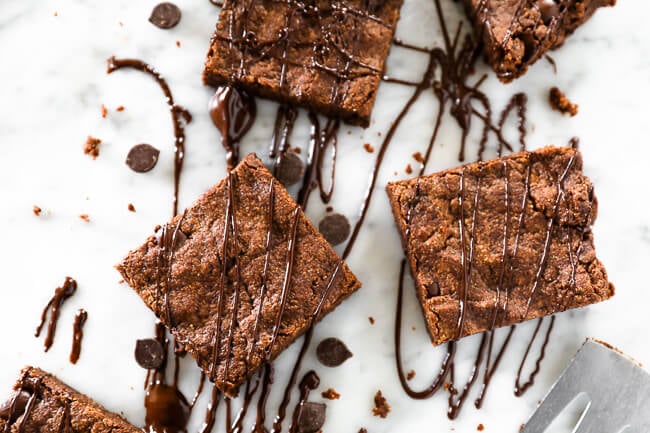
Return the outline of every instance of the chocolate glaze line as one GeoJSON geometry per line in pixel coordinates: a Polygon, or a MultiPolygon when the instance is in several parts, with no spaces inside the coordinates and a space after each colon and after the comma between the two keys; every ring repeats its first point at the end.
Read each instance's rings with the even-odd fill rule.
{"type": "Polygon", "coordinates": [[[71,403],[70,399],[66,398],[65,401],[63,409],[62,407],[62,412],[61,419],[58,430],[58,433],[72,433],[71,417],[70,412],[71,403]]]}
{"type": "Polygon", "coordinates": [[[530,353],[533,342],[534,342],[542,324],[545,318],[543,317],[539,319],[537,325],[520,364],[515,382],[515,387],[514,392],[516,396],[522,396],[534,383],[535,379],[541,368],[541,363],[545,356],[546,350],[555,321],[555,316],[551,316],[549,324],[541,347],[539,356],[535,362],[535,367],[530,374],[528,379],[522,384],[520,383],[523,368],[530,353]]]}
{"type": "Polygon", "coordinates": [[[88,314],[85,310],[81,309],[76,314],[73,326],[73,340],[72,347],[69,359],[72,364],[76,364],[80,356],[82,344],[83,334],[83,328],[88,318],[88,314]]]}
{"type": "Polygon", "coordinates": [[[189,111],[175,103],[172,93],[166,81],[156,68],[138,59],[118,59],[112,55],[107,61],[107,73],[111,73],[122,68],[130,68],[139,70],[153,77],[159,85],[165,96],[172,118],[175,139],[174,164],[174,184],[173,215],[178,214],[178,200],[180,179],[183,166],[185,150],[185,137],[184,124],[191,122],[192,117],[189,111]]]}
{"type": "Polygon", "coordinates": [[[497,353],[493,363],[492,361],[492,357],[495,334],[495,329],[489,331],[488,336],[487,358],[485,364],[483,376],[483,381],[477,397],[474,403],[477,409],[481,408],[489,385],[494,374],[500,364],[502,357],[506,350],[516,328],[514,325],[510,327],[505,339],[497,353]]]}
{"type": "Polygon", "coordinates": [[[314,370],[311,370],[305,374],[301,380],[299,386],[299,399],[298,403],[295,407],[292,417],[291,423],[288,430],[289,433],[296,433],[298,426],[298,419],[303,406],[308,399],[311,391],[317,389],[320,384],[320,378],[314,370]]]}
{"type": "Polygon", "coordinates": [[[282,104],[278,106],[278,109],[274,126],[274,130],[269,151],[269,158],[274,159],[273,175],[277,175],[278,169],[283,157],[290,147],[290,137],[293,130],[294,124],[297,117],[297,110],[290,106],[282,104]]]}
{"type": "Polygon", "coordinates": [[[66,300],[75,294],[77,287],[77,283],[72,277],[66,277],[62,286],[56,288],[54,294],[42,311],[40,323],[36,329],[35,333],[35,337],[39,337],[47,319],[48,310],[50,313],[49,323],[44,343],[45,352],[47,352],[53,344],[61,308],[66,300]]]}

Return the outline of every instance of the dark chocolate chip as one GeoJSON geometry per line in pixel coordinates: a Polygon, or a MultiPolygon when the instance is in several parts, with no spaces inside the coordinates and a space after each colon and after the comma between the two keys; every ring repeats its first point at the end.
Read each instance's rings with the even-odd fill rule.
{"type": "Polygon", "coordinates": [[[282,156],[277,167],[276,176],[277,178],[283,185],[288,186],[298,183],[303,177],[305,170],[305,165],[301,158],[296,154],[292,152],[288,152],[283,155],[282,156]]]}
{"type": "Polygon", "coordinates": [[[164,2],[155,6],[150,15],[149,21],[156,26],[162,29],[169,29],[175,27],[179,22],[181,18],[181,12],[178,6],[169,2],[164,2]]]}
{"type": "Polygon", "coordinates": [[[335,367],[339,366],[353,355],[342,341],[336,338],[327,338],[319,344],[316,351],[318,360],[324,365],[330,367],[335,367]]]}
{"type": "Polygon", "coordinates": [[[319,222],[319,230],[326,240],[333,245],[337,245],[345,241],[349,236],[351,229],[348,219],[342,214],[335,213],[326,216],[319,222]]]}
{"type": "Polygon", "coordinates": [[[132,147],[128,154],[125,162],[129,168],[136,172],[141,173],[147,172],[154,168],[157,163],[160,151],[149,144],[139,144],[132,147]]]}
{"type": "Polygon", "coordinates": [[[135,351],[135,359],[140,366],[145,369],[157,369],[162,365],[164,358],[164,350],[162,344],[158,341],[154,339],[144,339],[142,340],[137,340],[135,351]]]}
{"type": "Polygon", "coordinates": [[[326,405],[322,403],[308,402],[304,402],[301,406],[298,418],[298,433],[315,433],[321,429],[325,421],[326,409],[326,405]]]}
{"type": "Polygon", "coordinates": [[[24,412],[28,401],[31,396],[31,394],[23,390],[14,394],[11,398],[0,405],[0,419],[6,420],[11,424],[15,422],[24,412]],[[13,404],[13,411],[11,410],[13,404]]]}

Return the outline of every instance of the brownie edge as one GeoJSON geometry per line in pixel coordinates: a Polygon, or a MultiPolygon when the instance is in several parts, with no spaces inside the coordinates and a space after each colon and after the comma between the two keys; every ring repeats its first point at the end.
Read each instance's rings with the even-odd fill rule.
{"type": "Polygon", "coordinates": [[[223,391],[231,395],[264,364],[273,360],[294,341],[362,285],[350,270],[307,218],[283,186],[272,175],[255,155],[251,153],[227,177],[202,195],[193,205],[166,225],[162,232],[176,234],[176,241],[162,241],[165,235],[152,236],[142,245],[129,253],[118,268],[126,281],[173,334],[177,343],[191,354],[208,377],[223,391]],[[224,237],[226,225],[229,233],[224,237]]]}
{"type": "Polygon", "coordinates": [[[0,405],[0,431],[4,431],[8,427],[10,432],[37,433],[58,433],[62,432],[79,433],[85,432],[102,433],[141,433],[142,430],[130,424],[122,417],[109,411],[85,395],[80,393],[62,382],[54,376],[40,369],[28,366],[22,370],[20,378],[14,386],[15,393],[4,405],[0,405]],[[29,409],[29,398],[33,398],[33,406],[29,409]],[[11,402],[15,404],[12,412],[11,408],[11,402]]]}
{"type": "Polygon", "coordinates": [[[614,295],[614,287],[608,280],[605,268],[596,256],[591,228],[597,213],[597,202],[590,180],[582,174],[582,156],[575,148],[547,147],[533,152],[524,152],[488,161],[471,164],[418,178],[390,183],[387,188],[393,214],[398,227],[430,335],[435,345],[498,327],[509,325],[606,300],[614,295]]]}

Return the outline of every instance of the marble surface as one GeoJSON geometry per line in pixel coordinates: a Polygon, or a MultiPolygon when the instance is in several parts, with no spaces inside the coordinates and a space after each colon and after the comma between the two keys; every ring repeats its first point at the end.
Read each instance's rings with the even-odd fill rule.
{"type": "MultiPolygon", "coordinates": [[[[105,59],[111,55],[141,58],[157,66],[168,80],[177,101],[195,116],[187,131],[187,157],[181,185],[181,206],[186,206],[225,174],[224,154],[217,131],[211,126],[206,109],[211,92],[200,83],[202,63],[219,10],[205,0],[176,0],[184,13],[180,25],[172,30],[162,31],[146,21],[155,1],[22,0],[0,2],[0,208],[0,267],[3,276],[0,292],[0,389],[8,391],[23,365],[42,366],[139,426],[143,423],[143,371],[133,362],[134,339],[150,337],[155,319],[112,267],[170,214],[173,175],[172,128],[162,93],[150,78],[131,70],[107,75],[105,59]],[[67,274],[79,280],[79,291],[63,308],[56,340],[49,353],[43,353],[41,340],[32,337],[41,309],[67,274]],[[159,165],[149,174],[134,174],[123,164],[128,148],[143,141],[162,149],[159,165]],[[81,306],[89,312],[81,358],[76,367],[68,363],[73,315],[81,306]],[[88,134],[102,138],[101,155],[94,161],[81,151],[88,134]],[[44,209],[40,218],[32,214],[33,204],[44,209]],[[109,109],[106,119],[99,116],[102,103],[109,109]],[[85,212],[91,218],[88,224],[77,216],[85,212]],[[137,213],[127,211],[128,202],[135,205],[137,213]]],[[[357,432],[362,425],[372,432],[474,431],[480,422],[488,432],[516,432],[587,335],[608,341],[649,366],[647,264],[650,253],[650,216],[648,202],[649,128],[646,105],[650,98],[650,30],[646,20],[650,7],[646,2],[623,1],[614,9],[601,11],[552,55],[559,67],[556,75],[547,61],[538,62],[524,78],[503,86],[490,73],[484,89],[500,108],[515,91],[529,94],[530,147],[565,143],[574,135],[580,136],[586,172],[594,181],[601,208],[595,230],[598,252],[619,292],[611,301],[559,317],[538,382],[522,399],[513,396],[514,371],[533,326],[521,326],[491,387],[483,409],[477,412],[469,401],[457,421],[446,418],[446,394],[417,402],[406,397],[397,381],[393,351],[393,328],[397,275],[402,254],[382,186],[389,180],[408,177],[403,170],[414,152],[425,148],[436,109],[433,98],[424,96],[404,122],[386,156],[368,218],[348,262],[365,287],[315,328],[315,341],[334,334],[346,342],[355,356],[338,369],[317,366],[313,349],[308,353],[304,369],[316,368],[321,378],[320,392],[333,386],[343,397],[329,403],[325,432],[357,432]],[[564,117],[548,108],[547,91],[556,84],[581,106],[576,118],[564,117]],[[380,388],[393,408],[385,420],[371,416],[372,396],[380,388]]],[[[377,147],[388,125],[410,94],[410,89],[382,83],[372,124],[368,129],[342,127],[333,207],[355,221],[375,156],[362,149],[365,142],[377,147]]],[[[431,348],[411,286],[406,290],[404,358],[408,369],[416,369],[415,386],[427,383],[443,354],[431,348]]],[[[422,46],[442,43],[430,0],[406,0],[397,35],[422,46]]],[[[453,120],[446,116],[439,146],[434,149],[428,172],[455,166],[459,133],[453,120]]],[[[268,147],[276,105],[260,101],[258,122],[243,142],[242,152],[263,152],[268,147]]],[[[416,78],[427,59],[394,48],[388,63],[388,74],[416,78]]],[[[181,388],[191,396],[200,375],[190,358],[183,361],[181,388]]],[[[458,359],[458,375],[467,374],[478,340],[470,337],[458,359]]],[[[303,111],[292,141],[294,146],[306,147],[308,127],[303,111]]],[[[293,347],[278,362],[280,383],[298,348],[293,347]]],[[[198,405],[189,431],[197,431],[206,402],[207,392],[198,405]]],[[[461,15],[457,4],[445,1],[449,23],[456,23],[461,15]]],[[[317,222],[325,210],[313,199],[308,215],[317,222]]],[[[273,408],[282,386],[277,386],[271,399],[273,408]]],[[[488,71],[482,64],[477,74],[488,71]]]]}

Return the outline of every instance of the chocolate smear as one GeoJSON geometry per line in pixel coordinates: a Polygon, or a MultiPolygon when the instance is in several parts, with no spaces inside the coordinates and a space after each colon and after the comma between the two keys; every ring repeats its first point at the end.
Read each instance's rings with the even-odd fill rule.
{"type": "Polygon", "coordinates": [[[341,365],[348,359],[352,357],[353,355],[344,343],[339,339],[331,337],[324,340],[317,346],[316,352],[318,360],[324,365],[330,367],[336,367],[341,365]]]}

